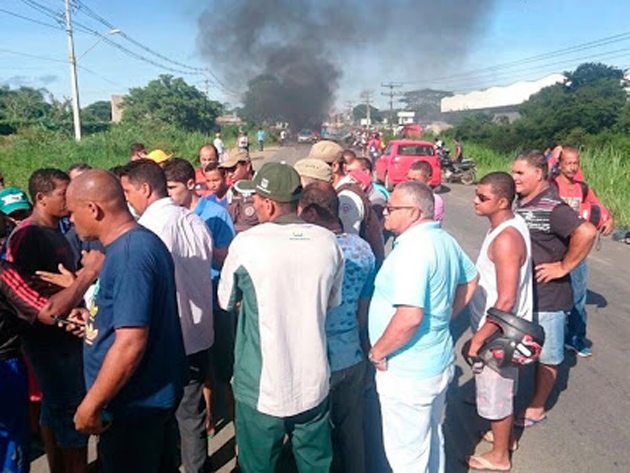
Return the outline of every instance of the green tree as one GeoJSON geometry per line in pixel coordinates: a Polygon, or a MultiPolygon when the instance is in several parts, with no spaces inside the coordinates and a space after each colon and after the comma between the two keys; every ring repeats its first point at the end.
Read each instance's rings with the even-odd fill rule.
{"type": "MultiPolygon", "coordinates": [[[[358,122],[362,119],[367,118],[367,108],[366,104],[360,104],[355,106],[352,111],[353,119],[358,122]]],[[[378,109],[376,107],[370,106],[370,117],[372,122],[378,123],[382,122],[383,118],[383,113],[378,109]]]]}
{"type": "Polygon", "coordinates": [[[194,87],[189,85],[181,78],[176,78],[170,75],[160,75],[158,79],[151,81],[146,87],[130,89],[129,94],[125,96],[122,103],[123,111],[123,122],[131,123],[142,122],[153,122],[157,124],[170,124],[187,131],[195,131],[208,132],[214,128],[216,118],[221,112],[221,104],[210,100],[200,91],[194,87]]]}
{"type": "Polygon", "coordinates": [[[36,89],[29,87],[20,87],[19,89],[13,90],[7,87],[0,88],[0,121],[14,129],[35,124],[44,120],[51,111],[51,104],[47,103],[44,95],[48,92],[44,89],[36,89]]]}
{"type": "Polygon", "coordinates": [[[111,103],[108,101],[98,101],[89,105],[82,109],[81,113],[81,117],[83,122],[102,122],[106,123],[111,122],[112,115],[111,112],[111,103]]]}

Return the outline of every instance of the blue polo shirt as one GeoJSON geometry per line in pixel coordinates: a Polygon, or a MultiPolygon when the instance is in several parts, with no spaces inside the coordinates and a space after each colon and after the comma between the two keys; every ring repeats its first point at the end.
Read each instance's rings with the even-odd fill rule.
{"type": "MultiPolygon", "coordinates": [[[[235,235],[235,229],[231,218],[227,210],[222,206],[206,198],[202,197],[193,211],[204,220],[211,232],[213,240],[213,246],[216,248],[225,248],[231,243],[235,235]]],[[[218,279],[220,270],[213,261],[212,268],[212,275],[213,281],[218,279]]]]}
{"type": "Polygon", "coordinates": [[[425,311],[422,323],[413,338],[403,347],[388,357],[388,370],[397,376],[404,378],[424,379],[440,375],[454,360],[454,346],[449,326],[457,286],[473,280],[477,273],[474,263],[468,258],[454,238],[444,231],[437,222],[428,222],[411,227],[398,237],[392,251],[377,274],[374,293],[369,310],[369,329],[371,344],[375,344],[384,332],[399,306],[421,307],[425,311]]]}
{"type": "Polygon", "coordinates": [[[106,257],[95,291],[95,298],[90,308],[84,339],[84,373],[86,385],[89,390],[98,376],[106,356],[116,338],[116,328],[148,327],[148,342],[140,363],[131,378],[106,408],[116,417],[139,418],[177,407],[188,379],[188,366],[183,343],[176,298],[173,260],[164,243],[153,233],[143,227],[138,227],[125,233],[106,247],[106,257]]]}

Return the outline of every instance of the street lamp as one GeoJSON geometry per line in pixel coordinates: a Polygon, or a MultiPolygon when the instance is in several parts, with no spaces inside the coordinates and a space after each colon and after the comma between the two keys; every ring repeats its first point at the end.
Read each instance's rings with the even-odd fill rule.
{"type": "Polygon", "coordinates": [[[108,36],[117,34],[121,32],[119,29],[111,29],[111,30],[103,35],[100,35],[100,38],[91,46],[80,56],[77,59],[77,61],[83,58],[89,52],[93,49],[102,41],[108,36]]]}

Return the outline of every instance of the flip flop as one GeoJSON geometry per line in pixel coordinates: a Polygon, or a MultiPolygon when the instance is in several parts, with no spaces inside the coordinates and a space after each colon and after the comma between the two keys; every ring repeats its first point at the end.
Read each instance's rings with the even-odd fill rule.
{"type": "MultiPolygon", "coordinates": [[[[494,443],[494,439],[493,432],[489,429],[482,437],[482,439],[486,442],[492,444],[494,443]]],[[[518,440],[514,439],[511,446],[510,447],[510,452],[514,452],[518,450],[519,446],[518,440]]]]}
{"type": "Polygon", "coordinates": [[[483,457],[479,456],[469,456],[467,463],[468,467],[473,470],[490,471],[500,471],[502,472],[511,470],[511,465],[507,467],[498,466],[483,457]],[[470,464],[472,460],[478,464],[476,465],[470,464]]]}
{"type": "Polygon", "coordinates": [[[545,413],[542,417],[538,418],[525,417],[525,416],[519,418],[515,420],[514,425],[521,428],[525,429],[535,427],[542,424],[546,423],[548,419],[545,413]]]}

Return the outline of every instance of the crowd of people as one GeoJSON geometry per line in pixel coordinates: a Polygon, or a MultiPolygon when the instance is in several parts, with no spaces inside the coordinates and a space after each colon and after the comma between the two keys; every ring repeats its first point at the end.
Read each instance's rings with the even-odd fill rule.
{"type": "MultiPolygon", "coordinates": [[[[305,472],[445,472],[445,457],[441,423],[456,356],[449,322],[468,306],[472,333],[463,356],[473,361],[477,413],[491,425],[483,437],[493,448],[465,460],[473,470],[508,471],[516,447],[515,428],[528,429],[547,421],[545,406],[567,346],[583,358],[593,355],[586,339],[586,258],[599,232],[610,235],[615,221],[580,175],[578,149],[553,145],[546,153],[534,150],[517,155],[511,173],[491,172],[478,182],[472,206],[490,225],[475,264],[440,223],[449,217],[443,199],[429,188],[432,169],[420,160],[391,194],[371,180],[371,160],[328,140],[319,141],[293,166],[283,162],[266,163],[255,173],[246,145],[224,152],[214,142],[199,148],[197,169],[187,160],[134,143],[129,163],[104,171],[80,163],[65,171],[49,168],[34,171],[28,181],[28,194],[14,187],[0,191],[0,209],[5,236],[0,267],[0,462],[3,471],[29,471],[32,415],[37,418],[51,473],[86,472],[88,436],[98,435],[98,458],[103,472],[174,471],[208,471],[208,440],[214,430],[213,399],[218,392],[225,393],[230,417],[234,420],[239,468],[246,472],[273,472],[281,462],[305,472]],[[501,334],[501,324],[488,315],[493,309],[544,328],[545,342],[523,359],[509,358],[498,367],[482,362],[487,344],[501,334]],[[525,412],[513,412],[520,363],[536,361],[535,390],[525,412]],[[38,414],[29,409],[29,401],[40,401],[38,414]],[[392,249],[386,256],[386,241],[392,239],[392,249]]],[[[265,134],[258,132],[260,150],[265,134]]]]}

